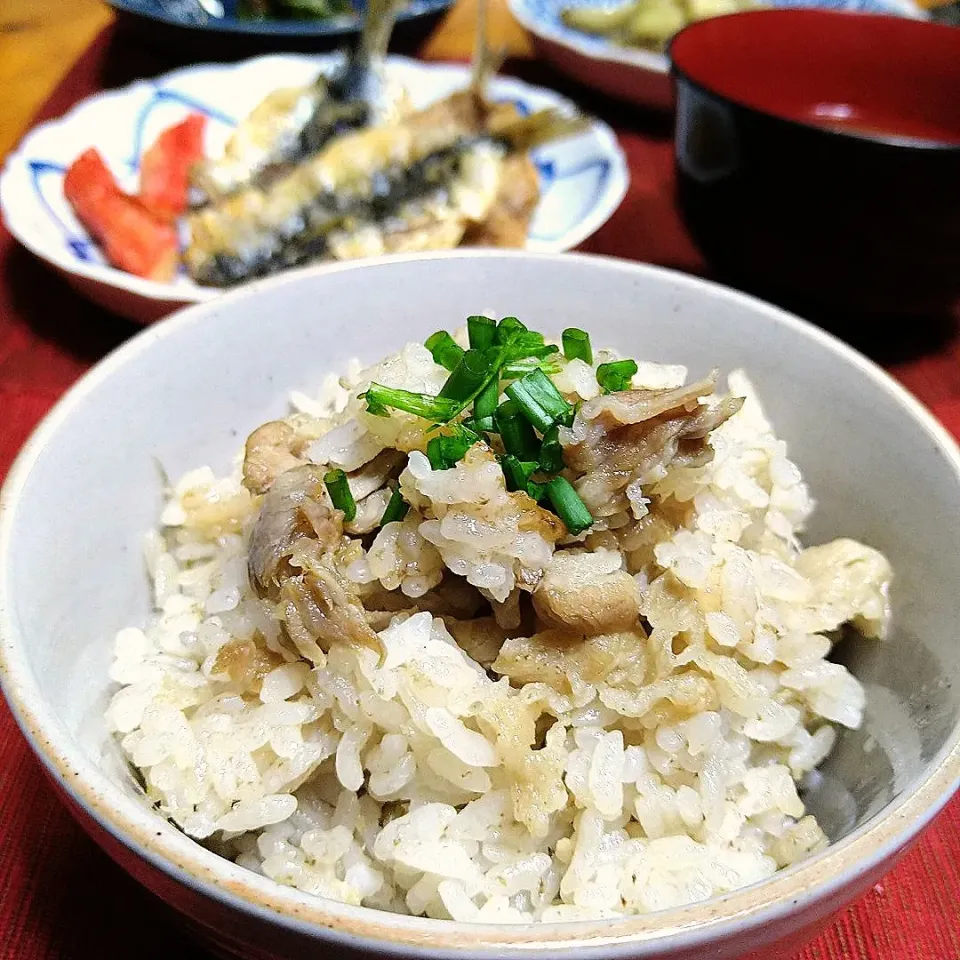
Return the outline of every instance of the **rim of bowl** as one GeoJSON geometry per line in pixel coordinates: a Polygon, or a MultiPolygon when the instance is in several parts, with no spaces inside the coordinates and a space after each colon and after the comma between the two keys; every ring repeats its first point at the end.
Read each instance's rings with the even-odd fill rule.
{"type": "MultiPolygon", "coordinates": [[[[587,59],[611,63],[660,75],[667,75],[669,71],[669,60],[665,54],[639,48],[635,49],[610,43],[601,49],[596,49],[588,43],[558,30],[538,19],[529,10],[524,0],[508,0],[508,7],[511,14],[520,24],[526,30],[536,38],[561,46],[587,59]]],[[[584,33],[584,37],[590,36],[584,33]]]]}
{"type": "MultiPolygon", "coordinates": [[[[266,38],[306,37],[311,38],[346,38],[361,31],[361,19],[357,11],[332,17],[313,20],[286,20],[274,18],[263,20],[245,21],[236,16],[212,17],[206,22],[196,23],[176,18],[174,14],[148,9],[133,0],[107,0],[108,4],[118,11],[170,27],[198,34],[215,33],[266,38]]],[[[447,10],[455,0],[416,0],[412,9],[401,9],[396,17],[398,23],[418,20],[447,10]]]]}
{"type": "MultiPolygon", "coordinates": [[[[839,141],[854,141],[896,151],[928,151],[934,153],[960,153],[960,143],[903,137],[892,134],[870,134],[852,129],[837,129],[789,117],[745,102],[740,98],[724,94],[700,80],[695,79],[685,70],[677,65],[672,53],[675,45],[685,34],[707,26],[711,21],[735,17],[750,18],[775,16],[790,19],[802,16],[856,17],[876,21],[900,20],[904,23],[941,30],[952,30],[956,28],[919,18],[819,8],[780,7],[725,14],[689,24],[676,33],[668,43],[666,51],[670,74],[676,84],[678,78],[707,96],[778,123],[839,141]]],[[[915,29],[912,25],[902,29],[915,29]]]]}
{"type": "Polygon", "coordinates": [[[489,958],[577,948],[580,960],[643,956],[653,949],[691,947],[778,921],[849,886],[905,846],[947,802],[960,784],[960,725],[912,784],[867,822],[820,853],[757,884],[700,903],[623,919],[523,925],[473,924],[398,915],[366,907],[355,907],[309,895],[262,877],[202,847],[131,796],[87,758],[63,725],[48,712],[21,647],[2,559],[12,551],[12,518],[19,496],[47,442],[86,395],[153,344],[226,309],[275,286],[350,271],[368,271],[418,260],[484,259],[578,261],[598,270],[659,277],[688,290],[707,287],[712,295],[763,313],[767,320],[813,340],[840,357],[896,399],[952,465],[960,488],[960,449],[933,416],[895,380],[857,351],[812,324],[752,296],[669,269],[608,257],[579,254],[538,254],[520,251],[451,251],[426,256],[404,255],[318,266],[251,283],[209,304],[186,307],[164,322],[144,329],[104,358],[71,387],[41,422],[18,455],[0,492],[0,684],[21,730],[58,787],[114,839],[166,875],[225,906],[311,937],[323,937],[356,947],[358,938],[386,955],[439,958],[458,950],[489,958]]]}

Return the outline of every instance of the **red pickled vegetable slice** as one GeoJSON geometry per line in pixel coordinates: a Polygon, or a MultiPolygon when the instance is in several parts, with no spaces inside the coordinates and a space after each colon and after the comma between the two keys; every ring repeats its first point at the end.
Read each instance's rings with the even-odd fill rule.
{"type": "Polygon", "coordinates": [[[137,276],[160,281],[171,280],[176,270],[179,255],[176,230],[171,226],[160,222],[134,199],[122,191],[97,150],[92,147],[79,156],[67,171],[64,182],[64,194],[80,221],[103,249],[107,259],[111,264],[137,276]]]}
{"type": "Polygon", "coordinates": [[[189,174],[191,167],[203,158],[203,141],[206,119],[202,114],[192,114],[182,122],[163,131],[154,143],[142,156],[140,174],[140,202],[160,220],[172,222],[186,210],[189,186],[189,174]]]}

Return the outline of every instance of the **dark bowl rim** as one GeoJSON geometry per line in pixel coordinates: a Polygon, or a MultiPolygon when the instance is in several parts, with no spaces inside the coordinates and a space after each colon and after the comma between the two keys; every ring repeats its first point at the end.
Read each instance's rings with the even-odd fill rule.
{"type": "MultiPolygon", "coordinates": [[[[233,16],[220,18],[207,22],[192,22],[167,12],[146,9],[138,0],[106,0],[107,4],[119,14],[144,20],[198,36],[208,34],[227,36],[282,40],[309,39],[319,40],[340,39],[345,40],[360,33],[361,19],[356,12],[327,18],[307,19],[286,19],[271,18],[244,20],[233,16]]],[[[414,0],[399,12],[397,18],[397,25],[420,20],[443,13],[451,7],[455,0],[414,0]]]]}
{"type": "MultiPolygon", "coordinates": [[[[837,141],[853,142],[902,153],[917,151],[936,154],[960,154],[960,143],[901,137],[893,135],[866,134],[853,130],[837,129],[787,117],[769,110],[751,105],[738,98],[726,95],[695,79],[675,62],[672,53],[675,42],[683,35],[711,21],[697,21],[684,27],[671,38],[665,51],[675,88],[679,80],[716,101],[729,104],[737,108],[783,125],[837,141]]],[[[828,15],[836,17],[859,17],[871,19],[901,19],[913,23],[924,23],[935,28],[956,29],[928,21],[892,17],[886,14],[876,14],[857,11],[785,7],[737,12],[710,18],[710,20],[766,16],[828,15]]]]}

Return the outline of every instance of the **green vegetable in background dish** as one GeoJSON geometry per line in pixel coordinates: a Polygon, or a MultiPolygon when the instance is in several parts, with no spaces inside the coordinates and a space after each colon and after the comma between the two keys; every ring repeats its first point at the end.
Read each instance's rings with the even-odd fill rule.
{"type": "Polygon", "coordinates": [[[590,34],[605,36],[615,43],[625,46],[634,46],[661,52],[672,36],[689,23],[716,16],[760,8],[766,5],[755,0],[629,0],[614,8],[570,6],[564,9],[560,15],[566,25],[590,34]]]}

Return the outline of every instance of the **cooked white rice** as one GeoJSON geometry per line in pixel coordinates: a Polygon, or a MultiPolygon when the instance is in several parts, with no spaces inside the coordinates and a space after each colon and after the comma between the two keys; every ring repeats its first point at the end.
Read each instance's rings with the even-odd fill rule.
{"type": "MultiPolygon", "coordinates": [[[[796,783],[830,753],[837,725],[856,728],[863,720],[864,690],[844,667],[829,661],[830,631],[850,622],[867,636],[880,636],[886,623],[889,566],[879,553],[846,539],[803,550],[798,538],[813,501],[741,373],[730,377],[731,394],[747,398],[742,409],[709,436],[714,458],[704,466],[661,466],[631,480],[624,498],[598,496],[605,515],[588,535],[554,542],[548,531],[525,525],[493,456],[476,448],[454,469],[435,472],[422,452],[424,423],[409,416],[371,417],[356,396],[371,381],[435,394],[447,374],[421,345],[411,345],[375,368],[329,379],[318,399],[296,394],[291,423],[319,438],[309,450],[311,460],[353,471],[388,446],[410,453],[399,482],[412,510],[373,536],[390,493],[381,487],[362,500],[339,561],[359,591],[392,590],[400,611],[378,634],[384,653],[339,642],[306,658],[285,634],[275,608],[252,590],[247,570],[249,537],[261,500],[242,487],[240,467],[223,479],[204,467],[181,478],[145,548],[157,611],[145,628],[127,627],[116,638],[108,721],[158,809],[191,835],[254,871],[317,896],[417,915],[480,922],[558,921],[641,913],[698,901],[759,881],[827,844],[826,836],[799,798],[796,783]],[[411,609],[452,572],[481,590],[510,636],[502,645],[483,633],[459,646],[441,618],[411,609]],[[620,603],[627,620],[606,632],[573,642],[542,625],[536,636],[517,636],[521,597],[537,586],[545,604],[602,605],[601,621],[620,603]]],[[[591,400],[599,393],[593,367],[575,360],[553,379],[569,399],[591,400]]],[[[685,369],[642,363],[634,385],[666,390],[685,381],[685,369]]],[[[576,443],[579,420],[563,442],[576,443]]]]}

